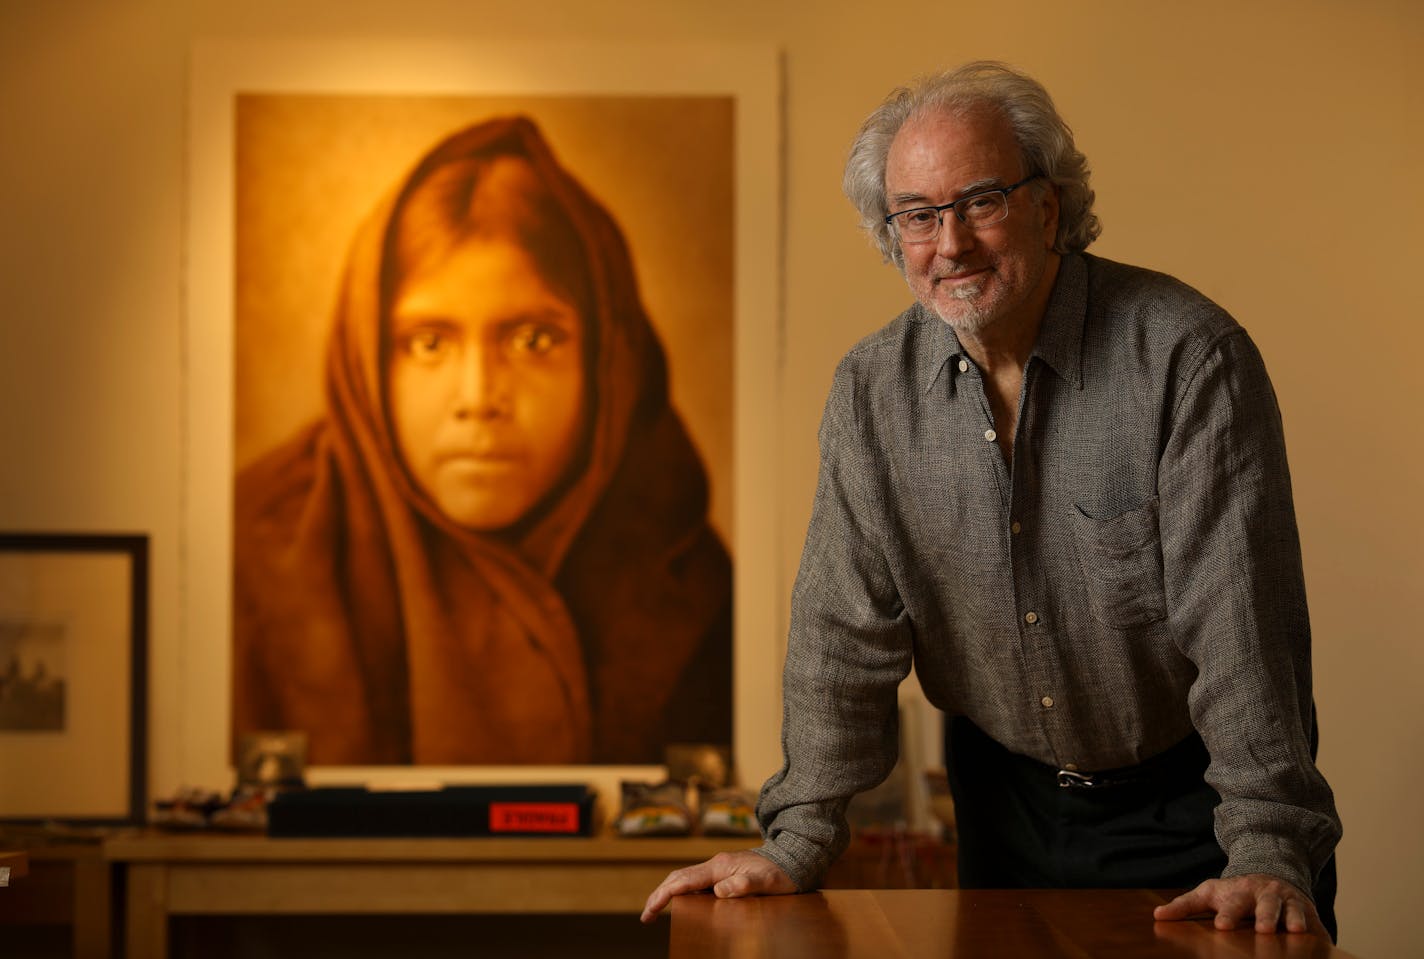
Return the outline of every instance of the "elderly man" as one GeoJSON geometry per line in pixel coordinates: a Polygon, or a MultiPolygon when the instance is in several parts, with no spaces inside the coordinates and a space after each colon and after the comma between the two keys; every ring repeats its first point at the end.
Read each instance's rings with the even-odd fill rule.
{"type": "Polygon", "coordinates": [[[1309,627],[1281,422],[1264,365],[1249,337],[1223,310],[1176,279],[1085,254],[1099,230],[1085,160],[1041,85],[997,63],[975,63],[892,94],[860,129],[846,168],[845,189],[884,254],[901,268],[918,302],[849,352],[838,368],[822,422],[820,479],[796,588],[785,674],[784,767],[765,784],[758,807],[766,844],[674,872],[648,897],[647,922],[675,895],[706,888],[723,897],[811,890],[847,844],[846,802],[888,775],[897,754],[896,688],[913,666],[928,698],[947,715],[946,758],[958,815],[961,882],[968,887],[1120,887],[1191,888],[1154,914],[1163,920],[1213,912],[1221,929],[1253,917],[1257,931],[1333,931],[1333,850],[1341,831],[1330,789],[1316,768],[1309,627]]]}

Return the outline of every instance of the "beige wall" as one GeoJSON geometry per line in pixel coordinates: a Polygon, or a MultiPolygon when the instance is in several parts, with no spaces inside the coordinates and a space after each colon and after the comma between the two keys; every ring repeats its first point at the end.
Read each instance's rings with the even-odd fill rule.
{"type": "MultiPolygon", "coordinates": [[[[896,5],[728,0],[724,2],[437,0],[249,0],[241,4],[196,0],[4,0],[0,13],[0,528],[148,531],[153,537],[153,789],[166,792],[184,780],[177,722],[185,643],[203,642],[220,624],[180,621],[185,103],[188,46],[195,37],[451,36],[765,42],[786,52],[786,288],[779,476],[782,597],[794,571],[815,472],[814,429],[833,363],[854,340],[898,311],[907,299],[901,282],[861,241],[837,185],[847,137],[884,91],[913,73],[977,56],[1003,57],[1030,69],[1050,86],[1093,163],[1105,231],[1097,252],[1171,271],[1221,301],[1254,333],[1274,375],[1288,432],[1314,622],[1323,768],[1334,784],[1347,832],[1340,852],[1342,945],[1368,958],[1412,952],[1412,884],[1421,878],[1424,714],[1414,705],[1424,666],[1424,633],[1413,607],[1424,572],[1420,387],[1407,370],[1424,346],[1424,296],[1416,279],[1424,220],[1424,9],[1412,0],[1157,3],[1028,1],[1014,8],[911,0],[896,5]]],[[[763,728],[773,737],[778,717],[768,703],[763,728]]],[[[227,428],[227,424],[191,423],[193,432],[227,428]]],[[[781,639],[766,637],[769,663],[781,639]]]]}

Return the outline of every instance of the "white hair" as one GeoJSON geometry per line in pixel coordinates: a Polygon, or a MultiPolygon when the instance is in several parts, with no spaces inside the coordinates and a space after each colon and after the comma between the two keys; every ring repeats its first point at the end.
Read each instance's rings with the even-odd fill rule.
{"type": "MultiPolygon", "coordinates": [[[[1092,209],[1094,198],[1086,156],[1076,149],[1070,127],[1058,113],[1047,90],[1034,79],[997,61],[974,61],[950,71],[919,79],[909,86],[895,89],[867,119],[856,135],[847,158],[842,189],[861,215],[861,224],[886,259],[903,268],[903,254],[885,218],[889,211],[885,191],[885,172],[890,145],[901,128],[910,118],[941,110],[956,113],[987,108],[998,112],[1010,125],[1022,156],[1025,175],[1037,174],[1058,189],[1059,217],[1054,249],[1061,254],[1083,251],[1100,234],[1101,226],[1092,209]]],[[[1033,186],[1040,196],[1044,186],[1037,180],[1033,186]]]]}

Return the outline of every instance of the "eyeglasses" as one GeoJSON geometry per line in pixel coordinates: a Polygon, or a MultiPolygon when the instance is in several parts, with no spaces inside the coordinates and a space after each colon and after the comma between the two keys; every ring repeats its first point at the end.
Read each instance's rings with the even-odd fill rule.
{"type": "Polygon", "coordinates": [[[954,202],[937,206],[918,207],[893,213],[885,217],[885,222],[893,227],[901,243],[922,243],[934,240],[939,234],[945,212],[952,210],[960,222],[973,229],[989,226],[1004,220],[1008,214],[1008,196],[1018,188],[1038,178],[1041,174],[1033,174],[1009,186],[980,191],[960,198],[954,202]]]}

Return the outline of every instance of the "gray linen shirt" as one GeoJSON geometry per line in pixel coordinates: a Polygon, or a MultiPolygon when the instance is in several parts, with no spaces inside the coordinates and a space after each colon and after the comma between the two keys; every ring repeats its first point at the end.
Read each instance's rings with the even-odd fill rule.
{"type": "Polygon", "coordinates": [[[849,840],[844,812],[849,798],[886,778],[897,756],[897,687],[913,666],[929,701],[950,715],[965,715],[1006,748],[1047,764],[1090,772],[1137,764],[1199,730],[1212,758],[1205,778],[1223,796],[1214,820],[1230,876],[1264,871],[1308,891],[1341,834],[1331,791],[1311,760],[1311,639],[1280,414],[1261,358],[1245,332],[1220,307],[1168,276],[1085,255],[1065,256],[1024,379],[1011,467],[997,446],[983,378],[949,326],[918,304],[849,351],[837,370],[820,428],[821,463],[813,513],[796,584],[784,681],[783,768],[764,785],[757,809],[767,840],[761,851],[804,889],[815,887],[849,840]]]}

